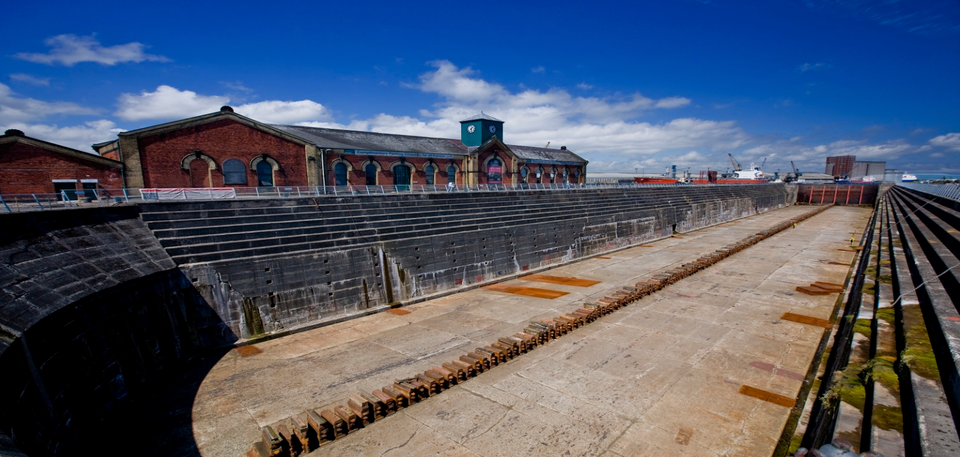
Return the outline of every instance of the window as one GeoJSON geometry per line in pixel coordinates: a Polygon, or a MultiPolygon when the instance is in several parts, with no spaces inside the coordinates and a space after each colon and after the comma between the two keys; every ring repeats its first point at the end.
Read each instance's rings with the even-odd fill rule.
{"type": "Polygon", "coordinates": [[[409,186],[411,182],[411,178],[410,169],[405,165],[401,164],[393,167],[394,179],[394,185],[404,185],[409,186]]]}
{"type": "Polygon", "coordinates": [[[256,168],[258,180],[258,187],[271,187],[274,185],[273,178],[273,169],[272,165],[265,160],[262,160],[257,163],[256,168]]]}
{"type": "Polygon", "coordinates": [[[335,186],[347,186],[347,166],[342,162],[338,162],[334,165],[335,179],[335,186]]]}
{"type": "Polygon", "coordinates": [[[524,167],[520,169],[521,180],[522,184],[527,182],[528,173],[529,173],[528,169],[524,167]]]}
{"type": "Polygon", "coordinates": [[[433,185],[435,180],[435,167],[431,164],[427,164],[424,168],[426,183],[428,185],[433,185]]]}
{"type": "Polygon", "coordinates": [[[233,184],[247,185],[247,173],[244,163],[236,159],[229,159],[224,161],[222,166],[224,181],[224,185],[233,184]]]}
{"type": "Polygon", "coordinates": [[[487,182],[493,184],[498,184],[502,183],[502,162],[497,158],[493,158],[488,162],[487,167],[487,182]]]}
{"type": "Polygon", "coordinates": [[[448,182],[452,183],[456,183],[456,167],[452,164],[447,167],[447,176],[448,182]]]}
{"type": "Polygon", "coordinates": [[[68,200],[77,200],[76,184],[76,180],[53,180],[54,192],[56,193],[56,197],[58,201],[62,200],[63,195],[65,194],[68,200]]]}
{"type": "Polygon", "coordinates": [[[542,184],[543,182],[542,180],[544,171],[542,167],[538,167],[537,171],[536,172],[536,183],[538,183],[542,184]]]}
{"type": "Polygon", "coordinates": [[[377,183],[377,166],[372,163],[368,163],[364,169],[366,179],[365,183],[369,186],[376,185],[377,183]]]}

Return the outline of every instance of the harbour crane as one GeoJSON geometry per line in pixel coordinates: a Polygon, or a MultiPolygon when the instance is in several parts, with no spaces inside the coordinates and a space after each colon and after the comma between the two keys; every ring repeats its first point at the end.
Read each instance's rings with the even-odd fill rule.
{"type": "Polygon", "coordinates": [[[792,160],[790,161],[794,176],[794,179],[799,179],[799,173],[792,160]]]}
{"type": "Polygon", "coordinates": [[[732,164],[734,168],[734,171],[742,171],[742,167],[734,158],[731,153],[728,153],[728,155],[732,164]]]}

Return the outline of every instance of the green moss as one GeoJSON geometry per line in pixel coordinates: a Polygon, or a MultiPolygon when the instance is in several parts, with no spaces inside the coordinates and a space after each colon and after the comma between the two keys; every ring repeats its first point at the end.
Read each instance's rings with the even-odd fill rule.
{"type": "Polygon", "coordinates": [[[797,449],[799,449],[801,445],[803,434],[796,434],[792,436],[788,450],[787,455],[792,455],[796,453],[797,449]]]}
{"type": "Polygon", "coordinates": [[[875,293],[875,284],[873,283],[865,283],[862,288],[862,294],[867,295],[873,296],[875,293]]]}
{"type": "Polygon", "coordinates": [[[901,355],[901,361],[909,367],[913,373],[928,379],[938,380],[940,376],[936,361],[919,306],[918,305],[902,306],[902,311],[904,315],[904,329],[906,333],[906,348],[901,355]]]}
{"type": "Polygon", "coordinates": [[[873,410],[872,419],[872,423],[879,428],[886,430],[893,430],[903,434],[903,422],[902,409],[898,407],[883,405],[876,405],[873,410]]]}
{"type": "Polygon", "coordinates": [[[883,259],[885,260],[880,260],[880,265],[890,265],[891,263],[891,261],[889,260],[883,259]]]}
{"type": "Polygon", "coordinates": [[[876,383],[881,385],[891,392],[899,396],[899,378],[894,368],[895,360],[891,357],[877,357],[868,361],[866,376],[872,379],[876,383]]]}
{"type": "Polygon", "coordinates": [[[853,329],[854,333],[859,333],[869,338],[871,337],[871,320],[867,319],[857,319],[854,324],[853,329]]]}
{"type": "Polygon", "coordinates": [[[892,276],[890,275],[880,275],[877,277],[877,281],[884,284],[892,284],[892,276]]]}
{"type": "Polygon", "coordinates": [[[877,274],[877,270],[875,266],[870,266],[865,269],[864,272],[865,275],[871,277],[875,277],[877,274]]]}
{"type": "Polygon", "coordinates": [[[881,308],[876,310],[875,314],[877,319],[882,320],[891,326],[895,325],[895,310],[892,308],[881,308]]]}
{"type": "Polygon", "coordinates": [[[862,377],[862,367],[858,364],[849,364],[843,372],[839,372],[835,374],[833,383],[830,388],[821,398],[825,405],[833,406],[837,401],[842,401],[847,403],[861,411],[863,411],[865,400],[865,394],[864,381],[862,377]]]}

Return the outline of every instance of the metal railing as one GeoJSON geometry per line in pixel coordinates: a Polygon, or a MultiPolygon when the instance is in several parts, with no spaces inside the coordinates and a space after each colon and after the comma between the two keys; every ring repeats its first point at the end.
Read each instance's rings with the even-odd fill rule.
{"type": "MultiPolygon", "coordinates": [[[[662,188],[674,188],[680,186],[694,186],[690,184],[589,183],[585,184],[537,184],[485,184],[469,186],[427,185],[325,186],[301,186],[245,187],[232,188],[230,199],[296,198],[412,194],[498,192],[517,191],[579,191],[599,189],[662,188]]],[[[157,199],[156,193],[144,192],[139,189],[80,189],[76,190],[64,190],[58,193],[0,194],[0,213],[72,209],[100,206],[113,206],[121,204],[178,200],[157,199]]],[[[179,200],[219,200],[224,198],[211,191],[208,196],[202,188],[190,189],[190,196],[179,200]]],[[[740,186],[740,184],[709,184],[709,186],[740,186]]]]}

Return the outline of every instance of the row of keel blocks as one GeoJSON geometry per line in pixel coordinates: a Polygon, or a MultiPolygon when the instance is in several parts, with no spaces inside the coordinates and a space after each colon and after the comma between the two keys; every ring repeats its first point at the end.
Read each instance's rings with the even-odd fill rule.
{"type": "Polygon", "coordinates": [[[491,344],[471,351],[450,362],[439,365],[409,378],[401,379],[369,394],[361,392],[351,395],[343,405],[321,410],[307,410],[300,414],[261,428],[261,440],[254,443],[247,457],[299,456],[392,415],[399,410],[426,399],[564,335],[714,264],[829,208],[825,206],[716,251],[668,272],[620,289],[594,303],[583,303],[581,307],[558,317],[531,322],[520,333],[500,338],[491,344]]]}

